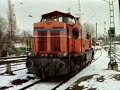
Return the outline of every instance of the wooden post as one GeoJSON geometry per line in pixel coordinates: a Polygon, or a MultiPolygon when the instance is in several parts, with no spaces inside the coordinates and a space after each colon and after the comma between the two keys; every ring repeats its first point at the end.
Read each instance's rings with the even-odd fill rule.
{"type": "Polygon", "coordinates": [[[8,74],[12,75],[13,73],[11,70],[11,64],[9,63],[7,64],[6,65],[6,74],[8,74]]]}
{"type": "Polygon", "coordinates": [[[118,71],[118,64],[116,62],[112,63],[109,62],[108,66],[108,70],[113,70],[118,71]]]}

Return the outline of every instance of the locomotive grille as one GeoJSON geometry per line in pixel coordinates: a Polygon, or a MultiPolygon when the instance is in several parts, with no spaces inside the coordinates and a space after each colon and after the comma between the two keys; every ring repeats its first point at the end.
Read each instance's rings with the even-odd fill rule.
{"type": "Polygon", "coordinates": [[[52,51],[60,51],[60,37],[59,36],[60,36],[60,32],[51,32],[51,36],[53,36],[53,37],[51,37],[51,49],[52,51]],[[54,37],[55,36],[55,37],[54,37]]]}
{"type": "MultiPolygon", "coordinates": [[[[40,37],[39,39],[40,51],[47,51],[47,37],[40,37]]],[[[47,36],[47,31],[41,31],[43,32],[39,33],[39,36],[47,36]]]]}

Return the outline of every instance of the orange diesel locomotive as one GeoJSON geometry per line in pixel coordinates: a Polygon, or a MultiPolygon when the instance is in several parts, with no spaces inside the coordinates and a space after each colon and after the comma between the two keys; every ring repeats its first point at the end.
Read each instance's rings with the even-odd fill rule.
{"type": "Polygon", "coordinates": [[[92,47],[92,43],[91,36],[86,32],[85,31],[79,21],[79,19],[68,13],[58,12],[60,11],[55,11],[53,12],[52,12],[42,15],[42,18],[40,22],[34,24],[34,43],[33,41],[34,49],[34,55],[29,55],[27,60],[26,65],[28,69],[29,72],[34,74],[42,78],[63,75],[67,74],[71,72],[78,72],[88,65],[91,61],[93,59],[94,53],[92,47]]]}

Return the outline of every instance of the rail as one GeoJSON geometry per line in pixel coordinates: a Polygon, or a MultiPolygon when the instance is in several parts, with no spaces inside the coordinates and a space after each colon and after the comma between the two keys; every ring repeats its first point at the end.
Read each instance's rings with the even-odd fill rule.
{"type": "Polygon", "coordinates": [[[36,84],[40,83],[42,80],[39,80],[26,86],[18,90],[24,90],[29,88],[36,84]]]}
{"type": "Polygon", "coordinates": [[[20,56],[18,57],[0,57],[0,60],[12,59],[19,58],[26,58],[28,56],[20,56]]]}

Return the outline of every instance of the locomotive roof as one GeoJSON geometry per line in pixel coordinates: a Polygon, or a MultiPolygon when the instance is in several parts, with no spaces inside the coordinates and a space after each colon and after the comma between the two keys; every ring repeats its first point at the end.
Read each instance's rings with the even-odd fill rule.
{"type": "Polygon", "coordinates": [[[74,16],[68,13],[64,13],[59,11],[55,11],[45,14],[42,15],[42,18],[46,18],[45,19],[50,17],[53,16],[59,16],[57,17],[62,16],[68,17],[75,18],[74,16]]]}

